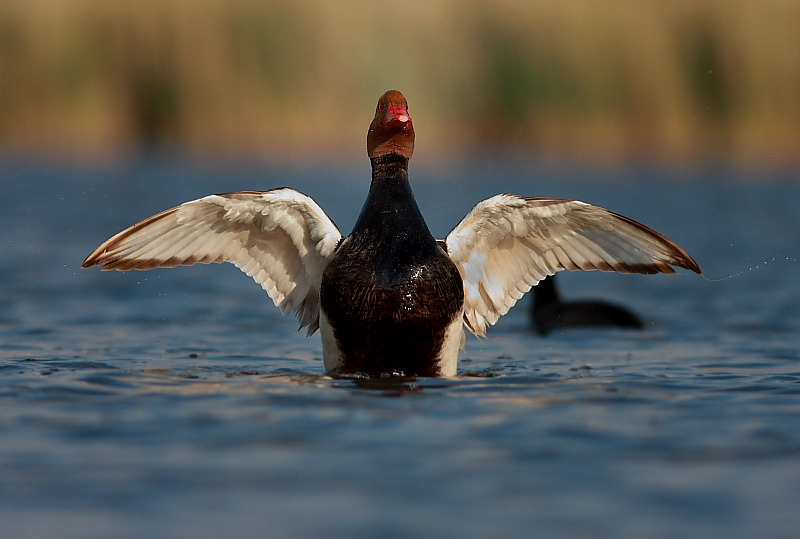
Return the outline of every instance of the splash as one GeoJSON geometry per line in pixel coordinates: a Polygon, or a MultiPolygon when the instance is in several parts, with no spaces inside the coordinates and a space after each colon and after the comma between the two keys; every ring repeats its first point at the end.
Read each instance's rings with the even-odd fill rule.
{"type": "Polygon", "coordinates": [[[785,263],[787,262],[796,264],[799,260],[795,257],[783,257],[775,256],[769,260],[765,260],[762,262],[733,274],[720,278],[710,278],[705,275],[701,275],[707,282],[720,282],[739,277],[749,272],[764,269],[770,264],[781,263],[785,263]]]}

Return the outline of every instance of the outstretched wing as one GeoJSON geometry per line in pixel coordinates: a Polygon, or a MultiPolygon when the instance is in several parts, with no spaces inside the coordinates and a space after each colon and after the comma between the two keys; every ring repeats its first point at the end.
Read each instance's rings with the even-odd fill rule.
{"type": "Polygon", "coordinates": [[[661,234],[633,220],[607,210],[578,201],[547,198],[527,198],[505,193],[480,202],[448,236],[446,242],[449,255],[456,264],[464,280],[465,300],[464,323],[474,334],[485,336],[487,327],[493,324],[503,315],[533,286],[546,276],[562,270],[595,270],[650,274],[676,272],[671,266],[677,266],[701,273],[699,266],[685,250],[661,234]]]}
{"type": "Polygon", "coordinates": [[[264,192],[241,192],[209,196],[188,202],[149,218],[119,233],[98,247],[83,263],[84,268],[102,264],[104,270],[142,270],[200,263],[231,262],[261,285],[284,315],[295,311],[302,327],[308,326],[309,335],[319,327],[319,290],[322,273],[342,236],[336,226],[312,198],[291,189],[283,188],[264,192]]]}

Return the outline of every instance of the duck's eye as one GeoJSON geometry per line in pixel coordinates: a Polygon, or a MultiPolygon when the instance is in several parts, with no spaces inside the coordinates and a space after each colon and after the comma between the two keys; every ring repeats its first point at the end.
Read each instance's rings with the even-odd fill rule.
{"type": "Polygon", "coordinates": [[[385,105],[384,103],[380,103],[378,106],[379,111],[384,111],[385,109],[385,105]]]}

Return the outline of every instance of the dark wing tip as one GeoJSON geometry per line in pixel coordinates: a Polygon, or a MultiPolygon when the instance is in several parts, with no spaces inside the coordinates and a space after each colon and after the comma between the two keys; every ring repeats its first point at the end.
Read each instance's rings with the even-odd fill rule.
{"type": "MultiPolygon", "coordinates": [[[[614,212],[608,211],[618,218],[660,240],[663,244],[667,246],[670,252],[671,259],[662,261],[667,264],[690,270],[698,274],[703,274],[699,265],[682,247],[659,232],[641,223],[630,218],[614,212]]],[[[660,267],[660,271],[666,273],[674,273],[672,267],[667,271],[660,267]]]]}
{"type": "Polygon", "coordinates": [[[86,258],[81,267],[86,268],[100,265],[104,266],[103,270],[119,269],[121,271],[128,271],[117,267],[105,267],[110,264],[119,260],[119,257],[111,256],[107,254],[116,248],[126,239],[136,232],[149,225],[170,215],[178,210],[181,206],[177,206],[143,220],[111,237],[102,244],[92,253],[86,258]]]}
{"type": "MultiPolygon", "coordinates": [[[[670,265],[693,271],[698,274],[702,274],[702,271],[698,263],[681,247],[667,238],[662,238],[668,242],[668,244],[671,249],[671,258],[664,261],[670,265]]],[[[674,273],[671,267],[670,273],[674,273]]]]}
{"type": "Polygon", "coordinates": [[[103,262],[100,261],[100,259],[105,252],[105,250],[102,251],[96,250],[87,257],[84,261],[81,266],[83,268],[89,268],[94,266],[101,265],[103,262]]]}
{"type": "Polygon", "coordinates": [[[674,264],[675,265],[702,275],[703,273],[698,263],[689,255],[684,250],[684,254],[686,256],[674,264]]]}

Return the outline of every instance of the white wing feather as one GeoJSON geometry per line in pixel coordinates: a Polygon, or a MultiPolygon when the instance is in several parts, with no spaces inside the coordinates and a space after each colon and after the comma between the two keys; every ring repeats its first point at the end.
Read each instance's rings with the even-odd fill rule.
{"type": "Polygon", "coordinates": [[[700,273],[700,267],[681,247],[659,233],[635,221],[604,209],[577,201],[546,198],[526,198],[514,195],[502,194],[480,202],[448,236],[446,242],[449,255],[456,264],[464,281],[465,300],[464,323],[476,335],[485,336],[487,327],[492,325],[514,305],[525,293],[546,276],[565,269],[615,271],[626,273],[674,273],[673,264],[700,273]]]}
{"type": "Polygon", "coordinates": [[[104,265],[103,270],[146,270],[158,267],[212,263],[231,262],[261,285],[284,314],[296,312],[302,328],[307,326],[311,335],[319,326],[319,290],[322,273],[341,238],[341,232],[312,198],[291,189],[283,188],[265,192],[242,192],[209,196],[188,202],[149,218],[112,237],[91,254],[82,266],[104,265]]]}

